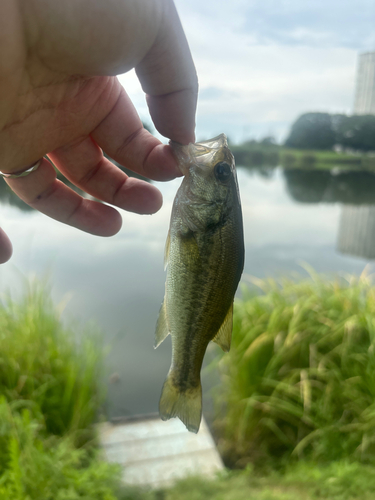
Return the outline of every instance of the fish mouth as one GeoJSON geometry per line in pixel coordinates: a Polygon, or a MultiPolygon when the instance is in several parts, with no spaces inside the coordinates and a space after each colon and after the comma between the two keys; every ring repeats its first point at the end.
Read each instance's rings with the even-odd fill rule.
{"type": "Polygon", "coordinates": [[[170,145],[177,160],[178,166],[183,175],[188,175],[191,164],[192,165],[203,167],[211,164],[213,159],[218,151],[224,149],[228,149],[228,144],[226,134],[220,134],[220,135],[207,141],[192,143],[185,145],[172,141],[169,142],[170,145]]]}
{"type": "Polygon", "coordinates": [[[195,143],[196,146],[201,146],[205,147],[209,149],[220,149],[225,147],[228,148],[228,143],[227,136],[223,133],[211,139],[206,141],[204,141],[195,143]]]}
{"type": "Polygon", "coordinates": [[[184,145],[173,141],[169,141],[169,145],[171,146],[173,153],[177,161],[177,165],[180,171],[183,175],[187,175],[189,170],[189,164],[191,163],[189,151],[189,147],[192,143],[188,145],[184,145]]]}

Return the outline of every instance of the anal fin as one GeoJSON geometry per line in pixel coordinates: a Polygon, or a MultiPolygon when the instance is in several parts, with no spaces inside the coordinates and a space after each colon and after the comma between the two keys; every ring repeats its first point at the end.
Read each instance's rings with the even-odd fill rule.
{"type": "Polygon", "coordinates": [[[157,322],[155,334],[154,348],[156,349],[164,340],[168,335],[170,333],[167,318],[165,302],[165,298],[160,309],[159,316],[157,322]]]}
{"type": "Polygon", "coordinates": [[[233,320],[233,303],[232,303],[224,320],[218,332],[212,341],[216,343],[221,347],[224,352],[228,352],[230,349],[232,332],[233,320]]]}

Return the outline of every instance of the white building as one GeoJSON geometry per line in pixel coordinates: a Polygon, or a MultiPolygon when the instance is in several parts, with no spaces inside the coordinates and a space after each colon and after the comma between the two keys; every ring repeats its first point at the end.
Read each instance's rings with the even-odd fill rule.
{"type": "Polygon", "coordinates": [[[368,52],[359,55],[357,74],[356,91],[354,109],[354,114],[375,114],[375,52],[368,52]]]}

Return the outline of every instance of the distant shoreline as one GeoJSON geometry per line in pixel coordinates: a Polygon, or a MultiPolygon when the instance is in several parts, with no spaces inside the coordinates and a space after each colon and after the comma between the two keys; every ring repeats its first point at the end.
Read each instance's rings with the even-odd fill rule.
{"type": "Polygon", "coordinates": [[[352,168],[360,170],[375,170],[375,157],[374,153],[356,153],[338,152],[330,150],[308,150],[288,148],[275,144],[266,144],[254,141],[237,145],[230,145],[231,150],[235,158],[236,164],[246,167],[273,166],[281,166],[287,168],[306,168],[331,169],[337,166],[341,168],[352,168]]]}

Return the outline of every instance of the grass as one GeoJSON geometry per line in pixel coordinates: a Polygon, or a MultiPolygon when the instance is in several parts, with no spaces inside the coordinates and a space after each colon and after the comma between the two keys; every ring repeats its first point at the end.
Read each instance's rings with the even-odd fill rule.
{"type": "Polygon", "coordinates": [[[327,150],[304,150],[285,147],[270,143],[265,144],[254,141],[250,141],[237,145],[229,145],[235,157],[237,165],[248,167],[275,167],[279,165],[286,168],[306,168],[331,169],[334,167],[338,167],[346,169],[365,170],[371,170],[375,169],[375,157],[364,154],[353,155],[327,150]]]}
{"type": "Polygon", "coordinates": [[[43,418],[33,418],[29,410],[24,408],[20,413],[17,402],[8,403],[3,396],[0,400],[0,500],[115,500],[119,497],[115,494],[119,490],[120,472],[118,468],[101,460],[96,449],[77,448],[71,436],[67,435],[60,437],[48,434],[43,418]]]}
{"type": "Polygon", "coordinates": [[[9,296],[0,303],[0,500],[117,500],[136,499],[132,491],[120,485],[120,469],[102,460],[96,443],[95,428],[104,394],[101,384],[103,350],[99,334],[93,327],[85,330],[63,326],[59,313],[53,306],[48,288],[39,283],[33,283],[20,301],[14,301],[9,296]]]}
{"type": "Polygon", "coordinates": [[[215,424],[220,447],[228,463],[246,469],[225,471],[214,480],[192,477],[178,482],[170,488],[153,491],[121,484],[119,467],[103,461],[93,435],[103,395],[99,381],[103,356],[98,333],[91,328],[85,331],[64,327],[45,287],[39,284],[30,287],[22,300],[15,302],[8,297],[0,307],[0,500],[298,500],[373,500],[375,493],[373,466],[375,424],[374,393],[375,291],[366,275],[358,279],[328,281],[313,275],[313,279],[296,283],[291,281],[255,280],[263,294],[246,290],[244,300],[235,307],[233,347],[219,362],[222,382],[217,396],[218,413],[215,424]]]}
{"type": "Polygon", "coordinates": [[[96,419],[104,397],[104,392],[101,382],[101,374],[103,358],[103,350],[98,332],[93,327],[80,332],[63,326],[58,313],[54,308],[48,292],[42,285],[33,283],[21,301],[17,302],[8,297],[0,305],[0,393],[8,402],[17,401],[18,406],[28,408],[35,417],[42,416],[48,433],[62,436],[73,433],[80,442],[90,439],[92,427],[96,419]]]}
{"type": "Polygon", "coordinates": [[[345,153],[340,153],[333,151],[325,151],[303,150],[284,148],[280,148],[279,161],[282,166],[288,168],[314,168],[314,167],[322,169],[328,168],[332,168],[336,166],[343,167],[348,167],[360,169],[375,167],[375,159],[367,156],[363,154],[359,155],[349,155],[345,153]]]}
{"type": "Polygon", "coordinates": [[[221,383],[216,392],[217,415],[214,422],[220,450],[229,466],[242,467],[249,463],[275,465],[297,459],[310,458],[320,461],[330,461],[346,458],[374,462],[375,441],[375,289],[365,275],[358,279],[329,281],[313,275],[313,279],[297,282],[283,280],[279,283],[271,279],[254,281],[262,292],[261,296],[244,289],[245,298],[235,309],[232,345],[230,353],[222,357],[218,364],[221,376],[221,383]]]}
{"type": "Polygon", "coordinates": [[[289,467],[282,473],[273,471],[267,475],[259,475],[254,473],[251,468],[244,471],[225,472],[215,480],[209,481],[199,478],[191,478],[178,482],[172,489],[160,492],[154,500],[302,500],[373,500],[375,493],[375,475],[372,467],[350,462],[341,461],[325,465],[320,465],[310,462],[302,462],[289,467]]]}

